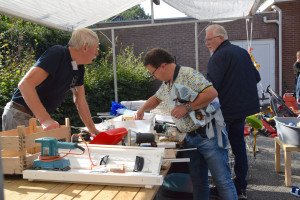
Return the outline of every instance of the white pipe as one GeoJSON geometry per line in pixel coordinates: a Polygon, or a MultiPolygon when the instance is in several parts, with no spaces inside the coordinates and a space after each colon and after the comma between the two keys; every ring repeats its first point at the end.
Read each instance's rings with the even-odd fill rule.
{"type": "Polygon", "coordinates": [[[149,1],[151,2],[151,24],[154,24],[154,13],[153,0],[149,1]]]}
{"type": "Polygon", "coordinates": [[[115,98],[115,102],[118,102],[117,84],[117,80],[116,67],[116,57],[115,48],[115,44],[114,29],[111,29],[112,43],[112,47],[113,59],[113,63],[114,79],[114,84],[115,98]]]}
{"type": "Polygon", "coordinates": [[[277,23],[279,28],[278,27],[279,41],[279,95],[282,96],[282,10],[275,5],[273,5],[272,8],[273,9],[277,11],[279,15],[279,19],[277,20],[267,20],[266,16],[263,17],[264,22],[267,23],[277,23]]]}
{"type": "Polygon", "coordinates": [[[197,73],[199,71],[199,67],[198,54],[198,23],[195,23],[195,57],[196,61],[195,59],[196,63],[196,69],[197,73]]]}

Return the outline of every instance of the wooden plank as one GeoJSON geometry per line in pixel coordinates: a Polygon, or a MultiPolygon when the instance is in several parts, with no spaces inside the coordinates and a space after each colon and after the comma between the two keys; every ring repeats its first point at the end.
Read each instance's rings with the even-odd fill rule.
{"type": "Polygon", "coordinates": [[[165,149],[165,156],[162,158],[167,159],[175,159],[176,157],[174,150],[175,149],[165,149]]]}
{"type": "Polygon", "coordinates": [[[65,127],[69,128],[68,129],[69,135],[69,137],[66,137],[66,142],[70,142],[71,138],[71,131],[70,122],[69,118],[65,118],[65,127]]]}
{"type": "Polygon", "coordinates": [[[81,191],[85,189],[88,185],[82,184],[73,184],[65,190],[56,197],[55,196],[54,200],[70,200],[72,199],[80,193],[81,191]]]}
{"type": "Polygon", "coordinates": [[[39,196],[39,200],[51,200],[58,196],[58,195],[71,186],[71,183],[55,183],[56,185],[54,187],[47,191],[47,193],[43,194],[40,198],[39,196]]]}
{"type": "Polygon", "coordinates": [[[8,200],[20,199],[19,197],[23,194],[21,193],[27,192],[20,188],[20,186],[29,184],[28,183],[28,181],[21,179],[13,178],[9,177],[11,178],[8,180],[4,179],[4,198],[8,200]]]}
{"type": "Polygon", "coordinates": [[[26,159],[25,161],[26,155],[26,149],[24,148],[25,144],[25,143],[24,139],[26,130],[25,126],[18,126],[17,128],[19,136],[19,144],[20,148],[19,153],[20,165],[20,169],[23,171],[26,167],[26,159]]]}
{"type": "Polygon", "coordinates": [[[24,200],[28,199],[29,200],[40,199],[39,197],[49,190],[50,189],[54,187],[57,183],[37,182],[30,182],[26,180],[22,179],[22,177],[20,176],[5,176],[4,183],[4,193],[5,199],[9,200],[20,199],[24,200]]]}
{"type": "Polygon", "coordinates": [[[94,199],[94,198],[104,187],[105,186],[97,185],[88,185],[88,187],[86,188],[75,197],[74,199],[86,200],[90,200],[94,199]]]}
{"type": "Polygon", "coordinates": [[[2,158],[3,174],[16,174],[14,173],[20,171],[20,159],[17,157],[12,157],[14,158],[8,157],[4,157],[6,158],[2,158]]]}
{"type": "Polygon", "coordinates": [[[280,143],[280,146],[284,149],[282,150],[295,151],[300,151],[300,147],[298,146],[291,145],[283,143],[278,137],[275,137],[275,141],[276,140],[279,145],[280,143]]]}
{"type": "Polygon", "coordinates": [[[56,186],[57,185],[56,183],[42,182],[32,182],[25,185],[21,185],[19,188],[25,191],[20,197],[20,199],[25,200],[30,200],[41,199],[39,198],[49,190],[56,186]]]}
{"type": "Polygon", "coordinates": [[[1,146],[2,150],[19,150],[19,136],[2,136],[1,139],[1,146]]]}
{"type": "Polygon", "coordinates": [[[291,153],[290,151],[286,151],[284,152],[285,164],[285,182],[286,186],[292,186],[291,177],[291,153]]]}
{"type": "MultiPolygon", "coordinates": [[[[31,118],[29,121],[29,132],[25,135],[29,135],[34,133],[37,132],[36,119],[37,118],[31,118]]],[[[37,147],[36,143],[35,146],[27,149],[27,152],[31,154],[33,154],[37,152],[39,150],[36,148],[40,148],[40,146],[37,147]]]]}
{"type": "Polygon", "coordinates": [[[0,136],[18,136],[18,133],[16,129],[12,129],[14,130],[11,130],[0,132],[0,136]]]}
{"type": "Polygon", "coordinates": [[[134,198],[134,200],[150,200],[154,199],[155,196],[160,186],[156,186],[152,189],[141,188],[140,190],[134,198]]]}
{"type": "Polygon", "coordinates": [[[275,170],[276,172],[280,172],[281,171],[280,166],[280,146],[275,139],[275,170]]]}
{"type": "Polygon", "coordinates": [[[53,137],[58,139],[69,138],[70,138],[70,132],[68,127],[62,126],[64,127],[56,129],[45,131],[40,132],[29,135],[28,134],[25,138],[25,148],[30,148],[36,146],[35,139],[45,137],[53,137]]]}
{"type": "Polygon", "coordinates": [[[141,188],[127,187],[123,187],[120,191],[116,196],[114,199],[115,200],[130,200],[134,198],[137,194],[140,189],[141,188]]]}
{"type": "Polygon", "coordinates": [[[114,198],[121,189],[123,187],[117,186],[105,186],[105,188],[99,193],[98,194],[94,199],[101,200],[113,200],[114,198]]]}

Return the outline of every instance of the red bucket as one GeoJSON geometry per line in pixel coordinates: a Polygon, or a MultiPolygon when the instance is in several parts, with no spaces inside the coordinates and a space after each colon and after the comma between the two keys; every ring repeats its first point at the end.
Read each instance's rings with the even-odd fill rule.
{"type": "Polygon", "coordinates": [[[125,135],[127,135],[128,132],[127,129],[123,128],[115,128],[117,129],[106,130],[108,131],[101,132],[89,143],[92,144],[98,144],[111,145],[115,145],[121,141],[125,135]]]}

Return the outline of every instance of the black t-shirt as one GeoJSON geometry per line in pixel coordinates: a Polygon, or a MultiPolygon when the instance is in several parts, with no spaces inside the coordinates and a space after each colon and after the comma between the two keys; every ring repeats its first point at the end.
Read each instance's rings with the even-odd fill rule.
{"type": "MultiPolygon", "coordinates": [[[[41,101],[43,105],[49,113],[54,112],[56,108],[60,106],[63,101],[65,97],[67,92],[71,89],[72,86],[79,86],[84,84],[84,65],[78,65],[78,70],[73,70],[71,62],[72,61],[71,57],[70,52],[67,46],[56,45],[56,46],[51,47],[45,52],[41,56],[34,65],[36,67],[40,67],[50,74],[41,84],[36,87],[36,90],[41,101]]],[[[13,95],[12,100],[13,101],[24,106],[28,108],[25,102],[19,89],[17,89],[13,95]]]]}
{"type": "Polygon", "coordinates": [[[260,108],[257,85],[261,78],[259,73],[254,66],[248,52],[244,49],[232,44],[227,39],[218,47],[209,60],[207,67],[207,79],[213,83],[213,85],[218,92],[218,97],[220,101],[222,113],[225,119],[239,119],[259,112],[260,108]]]}
{"type": "Polygon", "coordinates": [[[295,82],[297,85],[297,79],[300,73],[300,62],[295,62],[293,66],[295,78],[295,82]]]}

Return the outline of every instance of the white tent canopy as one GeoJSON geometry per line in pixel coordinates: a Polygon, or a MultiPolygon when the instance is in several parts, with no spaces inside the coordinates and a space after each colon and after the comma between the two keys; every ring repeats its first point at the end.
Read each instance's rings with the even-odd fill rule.
{"type": "MultiPolygon", "coordinates": [[[[0,13],[33,22],[60,30],[71,31],[81,28],[90,26],[104,20],[116,15],[144,1],[145,0],[0,0],[0,13]]],[[[202,21],[213,21],[231,19],[245,18],[255,14],[262,0],[164,0],[166,3],[189,16],[202,21]]],[[[113,56],[114,79],[115,95],[115,101],[118,103],[116,66],[114,31],[117,27],[111,28],[113,56]]],[[[195,23],[195,51],[196,69],[198,69],[198,53],[197,22],[191,21],[191,22],[195,23]]],[[[152,16],[152,26],[154,21],[152,16]]],[[[149,3],[154,1],[153,0],[149,0],[149,3]]]]}
{"type": "MultiPolygon", "coordinates": [[[[0,13],[33,22],[50,27],[62,30],[71,31],[80,28],[87,27],[96,23],[102,21],[120,13],[144,1],[145,0],[0,0],[0,13]]],[[[193,17],[200,20],[206,20],[234,18],[242,18],[255,13],[262,0],[181,0],[164,0],[166,3],[189,16],[193,17]]]]}

